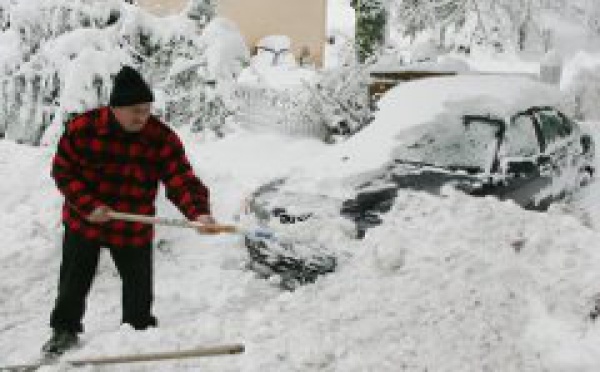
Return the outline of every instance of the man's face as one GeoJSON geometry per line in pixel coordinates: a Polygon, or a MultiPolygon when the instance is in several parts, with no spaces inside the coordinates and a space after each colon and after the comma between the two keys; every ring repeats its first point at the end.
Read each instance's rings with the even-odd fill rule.
{"type": "Polygon", "coordinates": [[[150,116],[152,107],[152,103],[141,103],[136,105],[116,107],[112,108],[113,111],[117,120],[123,129],[128,132],[137,132],[141,131],[147,122],[150,116]]]}

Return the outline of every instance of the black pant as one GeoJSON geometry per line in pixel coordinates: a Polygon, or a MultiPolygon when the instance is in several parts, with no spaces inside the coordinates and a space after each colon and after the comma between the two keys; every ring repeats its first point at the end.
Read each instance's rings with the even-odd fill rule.
{"type": "MultiPolygon", "coordinates": [[[[86,300],[96,272],[101,247],[98,243],[87,240],[81,236],[74,233],[65,227],[62,261],[60,271],[57,300],[51,315],[50,325],[53,329],[79,332],[83,331],[82,320],[85,312],[86,300]]],[[[157,320],[151,313],[153,298],[153,273],[152,246],[138,248],[108,248],[122,280],[122,322],[129,324],[137,330],[145,329],[150,326],[157,326],[157,320]]]]}

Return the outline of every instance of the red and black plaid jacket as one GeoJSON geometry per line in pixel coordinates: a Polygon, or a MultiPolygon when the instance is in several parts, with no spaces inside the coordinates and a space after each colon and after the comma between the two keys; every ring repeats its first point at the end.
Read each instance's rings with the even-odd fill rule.
{"type": "Polygon", "coordinates": [[[112,247],[143,247],[152,244],[154,232],[152,226],[138,223],[118,221],[96,224],[88,222],[85,218],[98,206],[106,205],[117,211],[154,216],[155,210],[154,204],[160,180],[165,185],[166,195],[188,219],[193,219],[202,214],[210,214],[209,190],[194,174],[179,138],[170,128],[152,116],[140,132],[129,133],[122,129],[108,107],[102,107],[74,118],[68,125],[59,142],[52,166],[52,176],[65,199],[62,215],[65,226],[86,238],[112,247]]]}

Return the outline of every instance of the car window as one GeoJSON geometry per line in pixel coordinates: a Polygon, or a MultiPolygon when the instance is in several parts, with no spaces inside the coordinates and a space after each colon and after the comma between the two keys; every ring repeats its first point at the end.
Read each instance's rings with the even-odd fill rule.
{"type": "Polygon", "coordinates": [[[468,125],[465,124],[463,117],[455,116],[438,117],[434,122],[415,127],[402,133],[402,145],[395,150],[395,159],[445,167],[455,167],[476,168],[484,170],[488,169],[491,165],[497,142],[498,127],[485,118],[470,120],[468,125]]]}
{"type": "Polygon", "coordinates": [[[502,155],[509,157],[532,157],[540,152],[538,140],[535,131],[534,123],[532,117],[528,115],[519,115],[511,121],[506,130],[502,151],[502,155]]]}
{"type": "Polygon", "coordinates": [[[558,110],[550,109],[537,111],[536,115],[539,121],[542,134],[545,144],[550,144],[561,138],[569,136],[573,131],[572,124],[562,116],[558,114],[558,110]]]}

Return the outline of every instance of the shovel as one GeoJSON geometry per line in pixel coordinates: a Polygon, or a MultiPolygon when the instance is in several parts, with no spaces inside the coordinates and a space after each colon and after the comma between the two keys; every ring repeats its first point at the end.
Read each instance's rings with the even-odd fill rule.
{"type": "Polygon", "coordinates": [[[174,219],[117,212],[112,211],[108,213],[112,219],[149,224],[188,228],[193,228],[201,233],[210,234],[228,233],[242,235],[245,239],[245,244],[252,261],[274,273],[280,275],[282,279],[282,287],[286,289],[293,289],[299,284],[314,282],[319,275],[333,272],[337,264],[336,257],[323,253],[322,247],[305,242],[300,242],[290,238],[277,237],[274,233],[265,228],[255,229],[247,229],[236,225],[218,224],[202,224],[197,222],[180,219],[174,219]],[[298,249],[296,245],[302,245],[304,249],[298,249]]]}
{"type": "Polygon", "coordinates": [[[241,227],[233,225],[215,224],[203,224],[198,222],[180,219],[175,219],[158,217],[126,213],[112,211],[108,213],[110,218],[124,221],[167,226],[189,228],[197,229],[200,233],[209,234],[217,234],[226,233],[239,234],[245,236],[249,235],[267,239],[274,239],[274,234],[266,230],[260,229],[253,230],[245,229],[241,227]]]}

